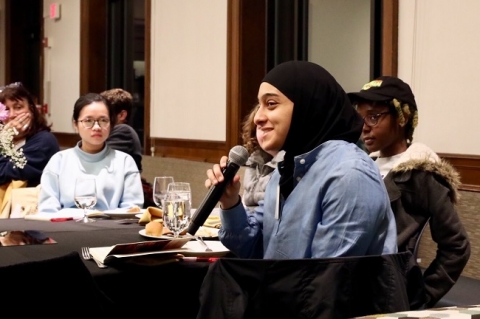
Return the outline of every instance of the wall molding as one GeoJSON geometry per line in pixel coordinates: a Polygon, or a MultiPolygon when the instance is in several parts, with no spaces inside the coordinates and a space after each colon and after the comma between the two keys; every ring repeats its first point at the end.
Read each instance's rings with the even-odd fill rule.
{"type": "MultiPolygon", "coordinates": [[[[152,138],[149,140],[149,144],[153,149],[154,157],[164,157],[190,160],[202,162],[217,163],[221,156],[227,156],[229,151],[228,146],[226,142],[197,140],[190,140],[158,138],[152,138]]],[[[80,139],[79,135],[75,133],[70,133],[52,132],[56,137],[61,149],[74,147],[80,139]]],[[[146,149],[145,147],[143,154],[147,156],[152,155],[152,148],[146,149]]]]}
{"type": "MultiPolygon", "coordinates": [[[[151,144],[154,148],[153,152],[155,157],[163,157],[176,158],[196,161],[214,163],[218,163],[222,156],[227,156],[229,151],[229,146],[226,142],[216,141],[171,139],[163,138],[151,138],[151,144]]],[[[145,155],[151,155],[151,150],[144,150],[145,155]]]]}
{"type": "MultiPolygon", "coordinates": [[[[160,138],[151,138],[149,143],[153,148],[153,157],[159,157],[176,158],[204,162],[217,163],[221,156],[227,156],[229,151],[229,146],[227,142],[217,141],[193,140],[172,139],[160,138]]],[[[480,155],[453,154],[444,153],[437,154],[443,159],[449,162],[460,173],[461,181],[460,190],[480,192],[480,155]]],[[[76,145],[80,138],[77,133],[65,133],[53,132],[57,139],[62,149],[72,147],[76,145]]],[[[144,155],[152,155],[151,149],[144,149],[144,155]]]]}
{"type": "Polygon", "coordinates": [[[80,139],[79,135],[75,133],[74,133],[53,132],[52,132],[56,138],[60,147],[60,149],[64,149],[74,147],[80,139]]]}

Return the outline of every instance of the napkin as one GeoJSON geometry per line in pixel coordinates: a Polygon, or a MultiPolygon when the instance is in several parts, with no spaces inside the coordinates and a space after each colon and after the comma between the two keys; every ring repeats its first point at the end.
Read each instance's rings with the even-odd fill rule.
{"type": "Polygon", "coordinates": [[[152,206],[148,207],[142,215],[138,222],[140,225],[144,225],[155,219],[162,218],[163,218],[163,211],[160,209],[156,207],[150,207],[152,206]]]}
{"type": "MultiPolygon", "coordinates": [[[[32,220],[49,221],[53,218],[68,218],[79,219],[83,217],[83,210],[75,208],[64,208],[59,211],[55,213],[38,212],[34,214],[25,215],[24,219],[32,220]]],[[[104,217],[109,218],[109,216],[99,211],[87,210],[87,217],[104,217]]]]}
{"type": "Polygon", "coordinates": [[[205,222],[203,226],[208,227],[216,228],[220,228],[221,224],[220,216],[209,216],[205,222]]]}

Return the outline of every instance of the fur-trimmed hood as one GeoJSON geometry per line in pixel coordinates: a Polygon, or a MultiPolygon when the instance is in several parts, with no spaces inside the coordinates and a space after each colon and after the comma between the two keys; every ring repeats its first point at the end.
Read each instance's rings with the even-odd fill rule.
{"type": "MultiPolygon", "coordinates": [[[[454,203],[457,203],[459,196],[458,188],[460,184],[460,175],[451,164],[446,161],[441,159],[434,151],[427,146],[421,143],[412,143],[409,147],[399,159],[391,171],[393,174],[406,172],[412,170],[417,170],[430,172],[444,179],[447,187],[451,190],[451,198],[454,203]]],[[[376,158],[379,156],[379,152],[372,152],[369,157],[376,158]]]]}

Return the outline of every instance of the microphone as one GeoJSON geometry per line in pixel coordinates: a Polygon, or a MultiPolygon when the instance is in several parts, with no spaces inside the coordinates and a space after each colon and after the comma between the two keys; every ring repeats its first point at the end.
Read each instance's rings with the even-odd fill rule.
{"type": "Polygon", "coordinates": [[[238,145],[230,149],[227,165],[222,171],[224,178],[224,180],[216,185],[211,186],[204,199],[193,215],[187,233],[194,236],[199,227],[203,225],[224,192],[226,187],[233,179],[239,168],[245,164],[249,157],[249,153],[245,147],[238,145]]]}

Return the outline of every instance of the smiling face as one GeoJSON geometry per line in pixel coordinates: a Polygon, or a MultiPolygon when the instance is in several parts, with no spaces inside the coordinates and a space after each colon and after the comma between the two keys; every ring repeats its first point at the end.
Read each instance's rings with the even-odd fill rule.
{"type": "Polygon", "coordinates": [[[98,124],[101,122],[109,119],[109,111],[104,102],[93,102],[92,103],[84,106],[79,113],[78,119],[74,124],[82,140],[82,150],[88,153],[96,153],[102,150],[110,132],[110,124],[103,128],[98,124]],[[86,127],[87,123],[85,120],[95,120],[93,127],[90,128],[86,127]]]}
{"type": "Polygon", "coordinates": [[[258,94],[259,108],[254,117],[254,122],[257,127],[256,133],[259,144],[263,150],[273,156],[281,150],[284,144],[289,131],[293,112],[294,103],[276,88],[267,82],[263,82],[260,86],[258,94]]]}
{"type": "Polygon", "coordinates": [[[390,157],[404,152],[407,148],[407,142],[405,138],[405,128],[399,125],[397,119],[392,111],[387,104],[376,104],[372,102],[364,101],[358,103],[357,110],[363,119],[367,116],[376,120],[377,124],[373,126],[370,126],[364,123],[361,135],[361,138],[364,142],[366,148],[370,152],[380,151],[380,157],[390,157]]]}

